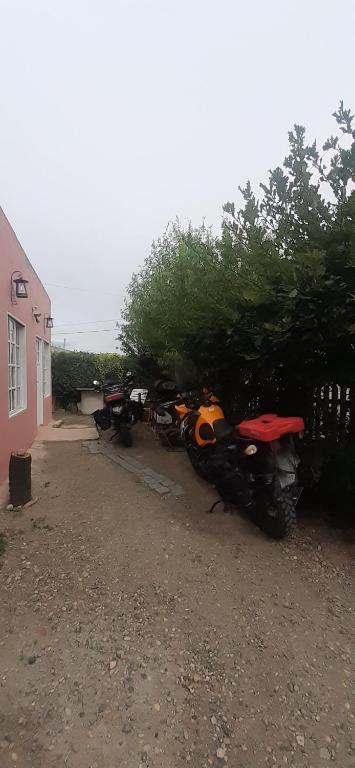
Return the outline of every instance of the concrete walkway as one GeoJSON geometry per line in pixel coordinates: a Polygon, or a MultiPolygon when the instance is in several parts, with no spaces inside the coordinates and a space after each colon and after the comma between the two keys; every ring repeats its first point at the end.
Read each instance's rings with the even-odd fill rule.
{"type": "Polygon", "coordinates": [[[60,427],[55,427],[51,425],[39,427],[36,442],[44,442],[83,441],[98,440],[98,434],[96,428],[78,424],[72,425],[63,425],[60,427]]]}
{"type": "Polygon", "coordinates": [[[164,475],[155,471],[150,467],[131,457],[127,452],[123,455],[118,453],[116,449],[111,445],[100,441],[94,442],[83,441],[83,446],[87,448],[91,454],[101,453],[115,463],[138,478],[143,483],[160,495],[172,494],[176,497],[182,496],[185,492],[182,486],[164,475]]]}

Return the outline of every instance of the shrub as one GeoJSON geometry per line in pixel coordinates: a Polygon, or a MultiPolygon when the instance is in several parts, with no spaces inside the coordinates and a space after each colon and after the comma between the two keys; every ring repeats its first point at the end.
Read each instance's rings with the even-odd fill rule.
{"type": "Polygon", "coordinates": [[[52,391],[54,395],[64,401],[73,402],[77,402],[80,396],[77,388],[91,387],[92,383],[95,379],[102,381],[107,377],[120,378],[125,370],[124,358],[114,353],[98,353],[66,351],[56,351],[52,353],[52,391]]]}

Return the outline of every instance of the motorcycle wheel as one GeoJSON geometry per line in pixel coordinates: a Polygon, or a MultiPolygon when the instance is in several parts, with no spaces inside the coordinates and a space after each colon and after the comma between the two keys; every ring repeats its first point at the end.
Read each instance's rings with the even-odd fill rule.
{"type": "Polygon", "coordinates": [[[119,430],[119,434],[121,442],[127,447],[133,446],[132,445],[132,436],[131,431],[128,425],[126,424],[121,424],[119,430]]]}
{"type": "Polygon", "coordinates": [[[296,503],[290,490],[286,490],[278,489],[277,494],[263,494],[257,499],[256,510],[256,521],[260,528],[272,538],[277,539],[281,539],[286,537],[292,533],[296,526],[296,503]]]}
{"type": "Polygon", "coordinates": [[[197,475],[204,480],[211,481],[211,478],[205,463],[204,461],[200,459],[198,449],[191,445],[190,446],[186,446],[186,450],[191,463],[197,475]]]}

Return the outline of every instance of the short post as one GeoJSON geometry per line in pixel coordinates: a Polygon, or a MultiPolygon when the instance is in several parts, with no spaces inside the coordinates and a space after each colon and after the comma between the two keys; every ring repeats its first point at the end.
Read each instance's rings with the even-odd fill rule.
{"type": "Polygon", "coordinates": [[[24,450],[20,450],[11,454],[9,466],[9,484],[10,502],[14,507],[23,506],[30,501],[32,496],[31,491],[31,462],[32,458],[30,453],[24,450]]]}

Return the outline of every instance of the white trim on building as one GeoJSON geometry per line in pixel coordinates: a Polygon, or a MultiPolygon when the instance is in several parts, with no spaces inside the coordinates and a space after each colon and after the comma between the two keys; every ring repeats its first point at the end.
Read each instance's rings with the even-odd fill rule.
{"type": "Polygon", "coordinates": [[[7,314],[8,338],[8,400],[9,416],[11,417],[26,409],[27,405],[27,373],[26,350],[26,327],[11,315],[7,314]]]}

